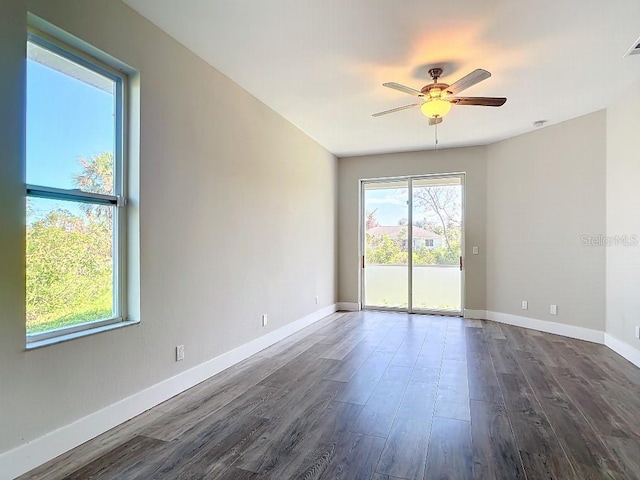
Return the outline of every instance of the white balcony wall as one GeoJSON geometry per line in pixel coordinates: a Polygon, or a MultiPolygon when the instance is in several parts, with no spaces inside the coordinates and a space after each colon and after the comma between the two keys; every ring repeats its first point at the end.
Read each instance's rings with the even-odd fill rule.
{"type": "MultiPolygon", "coordinates": [[[[461,301],[461,272],[458,266],[438,265],[431,266],[414,266],[413,271],[413,309],[446,310],[460,311],[461,301]]],[[[366,305],[380,307],[401,305],[406,307],[408,302],[407,295],[408,269],[407,265],[368,265],[365,269],[366,305]]]]}

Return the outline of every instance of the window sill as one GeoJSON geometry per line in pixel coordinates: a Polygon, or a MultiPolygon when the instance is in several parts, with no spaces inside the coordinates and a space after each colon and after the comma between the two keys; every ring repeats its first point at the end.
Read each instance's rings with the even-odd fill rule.
{"type": "Polygon", "coordinates": [[[139,320],[127,320],[119,322],[101,326],[67,334],[27,343],[26,346],[26,350],[32,350],[56,344],[65,342],[79,338],[85,337],[96,334],[117,329],[134,325],[139,325],[139,320]]]}

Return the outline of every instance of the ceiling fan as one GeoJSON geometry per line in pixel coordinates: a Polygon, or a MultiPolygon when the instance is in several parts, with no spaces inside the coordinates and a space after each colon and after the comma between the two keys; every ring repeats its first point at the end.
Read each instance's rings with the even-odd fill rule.
{"type": "Polygon", "coordinates": [[[428,71],[434,82],[425,86],[420,91],[394,82],[384,83],[383,86],[390,88],[421,98],[421,102],[407,105],[376,113],[371,116],[376,117],[419,106],[423,114],[429,118],[429,125],[436,125],[442,122],[442,117],[448,113],[452,105],[473,105],[498,107],[503,105],[507,99],[503,97],[460,97],[454,96],[466,89],[490,77],[491,73],[482,69],[477,69],[470,73],[451,85],[437,82],[444,71],[440,68],[433,68],[428,71]]]}

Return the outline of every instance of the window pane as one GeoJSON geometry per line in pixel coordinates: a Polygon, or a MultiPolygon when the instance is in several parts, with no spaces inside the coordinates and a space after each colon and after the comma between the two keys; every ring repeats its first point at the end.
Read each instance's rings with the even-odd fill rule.
{"type": "Polygon", "coordinates": [[[31,334],[81,324],[86,322],[112,318],[116,315],[113,309],[113,285],[114,273],[113,250],[113,227],[115,207],[38,198],[27,198],[26,250],[27,300],[27,333],[31,334]]]}
{"type": "Polygon", "coordinates": [[[28,184],[68,189],[79,189],[89,192],[115,195],[113,182],[114,174],[113,154],[115,149],[115,105],[116,85],[115,81],[56,54],[29,41],[27,47],[27,149],[26,176],[28,184]]]}

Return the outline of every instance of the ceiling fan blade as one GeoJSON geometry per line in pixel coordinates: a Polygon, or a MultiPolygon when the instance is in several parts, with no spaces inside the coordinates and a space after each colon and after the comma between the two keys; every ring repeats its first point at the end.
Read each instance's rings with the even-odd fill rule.
{"type": "Polygon", "coordinates": [[[507,100],[505,97],[450,97],[446,99],[450,103],[458,105],[470,105],[485,106],[498,107],[503,105],[507,100]]]}
{"type": "Polygon", "coordinates": [[[393,82],[387,82],[389,83],[384,83],[383,86],[390,88],[412,95],[420,97],[422,97],[425,95],[423,93],[419,91],[403,85],[393,82]]]}
{"type": "Polygon", "coordinates": [[[388,114],[393,113],[407,109],[422,105],[422,103],[414,103],[416,104],[411,104],[399,107],[398,107],[388,110],[376,113],[375,113],[371,116],[376,117],[388,114]]]}
{"type": "Polygon", "coordinates": [[[450,95],[454,95],[484,80],[490,77],[491,73],[485,70],[481,69],[477,69],[475,70],[451,85],[446,89],[450,95]]]}
{"type": "Polygon", "coordinates": [[[430,117],[429,120],[429,126],[434,126],[438,124],[442,123],[443,119],[442,117],[438,117],[434,118],[430,117]]]}

